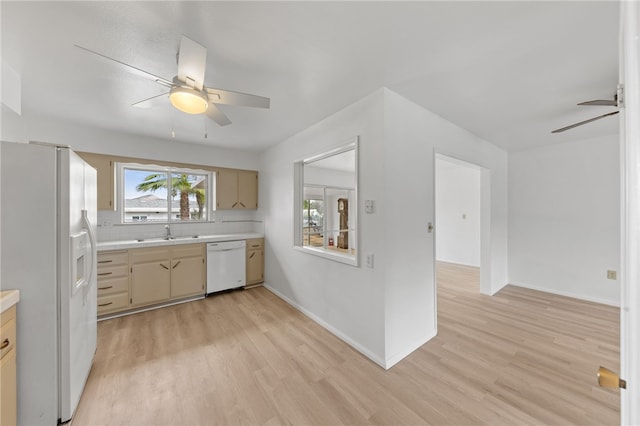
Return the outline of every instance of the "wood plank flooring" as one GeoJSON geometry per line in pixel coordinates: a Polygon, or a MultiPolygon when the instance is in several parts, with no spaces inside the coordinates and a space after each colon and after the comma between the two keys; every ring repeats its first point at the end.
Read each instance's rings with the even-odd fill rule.
{"type": "Polygon", "coordinates": [[[307,425],[375,424],[382,425],[495,425],[538,424],[619,425],[619,391],[597,388],[596,372],[599,365],[619,369],[619,314],[616,308],[509,286],[493,297],[478,294],[478,269],[439,262],[437,270],[439,335],[386,372],[262,287],[223,294],[203,300],[100,322],[98,326],[98,348],[94,365],[72,425],[280,425],[284,424],[307,425]]]}

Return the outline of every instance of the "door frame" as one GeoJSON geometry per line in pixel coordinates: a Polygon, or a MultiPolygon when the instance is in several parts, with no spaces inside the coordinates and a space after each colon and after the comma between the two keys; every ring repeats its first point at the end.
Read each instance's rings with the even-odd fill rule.
{"type": "Polygon", "coordinates": [[[434,226],[432,244],[433,242],[433,253],[434,323],[436,331],[438,324],[437,320],[438,304],[437,290],[436,261],[437,223],[435,217],[435,212],[437,207],[436,192],[435,190],[437,177],[436,168],[436,163],[439,158],[444,158],[449,161],[460,164],[480,170],[480,293],[488,295],[492,295],[497,292],[492,285],[492,261],[491,238],[491,170],[472,161],[465,160],[453,155],[434,149],[433,162],[432,166],[433,174],[433,210],[434,226]]]}
{"type": "Polygon", "coordinates": [[[640,329],[640,256],[640,7],[637,1],[622,1],[620,5],[620,37],[619,56],[620,82],[624,88],[624,104],[620,111],[621,214],[621,291],[620,328],[620,352],[621,376],[627,380],[627,390],[621,390],[621,425],[640,425],[640,339],[637,334],[640,329]]]}

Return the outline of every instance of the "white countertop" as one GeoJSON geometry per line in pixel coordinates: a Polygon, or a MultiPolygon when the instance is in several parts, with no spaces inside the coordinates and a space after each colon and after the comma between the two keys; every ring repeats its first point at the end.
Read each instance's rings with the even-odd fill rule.
{"type": "Polygon", "coordinates": [[[3,313],[10,308],[16,304],[17,304],[20,299],[20,294],[19,290],[8,290],[4,291],[0,291],[0,313],[3,313]]]}
{"type": "Polygon", "coordinates": [[[232,234],[200,235],[196,237],[190,236],[175,237],[169,240],[160,237],[154,238],[148,238],[141,240],[106,241],[97,243],[97,251],[103,251],[120,250],[145,247],[173,245],[180,244],[219,242],[224,241],[233,241],[260,238],[265,236],[260,233],[236,233],[232,234]]]}

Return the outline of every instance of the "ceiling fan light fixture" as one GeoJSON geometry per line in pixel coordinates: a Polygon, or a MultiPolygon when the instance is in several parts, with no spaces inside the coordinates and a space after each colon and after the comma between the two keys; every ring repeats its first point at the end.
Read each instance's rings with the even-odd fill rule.
{"type": "Polygon", "coordinates": [[[208,100],[205,94],[195,89],[181,86],[174,86],[171,90],[169,96],[171,104],[180,111],[191,114],[202,114],[208,109],[208,100]]]}

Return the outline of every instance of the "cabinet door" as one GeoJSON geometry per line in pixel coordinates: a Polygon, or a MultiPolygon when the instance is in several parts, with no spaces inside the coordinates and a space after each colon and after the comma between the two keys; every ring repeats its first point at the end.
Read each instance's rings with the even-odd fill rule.
{"type": "Polygon", "coordinates": [[[258,173],[253,171],[238,171],[238,208],[257,209],[258,205],[258,173]]]}
{"type": "Polygon", "coordinates": [[[0,425],[16,425],[17,397],[16,353],[15,347],[0,360],[0,425]]]}
{"type": "Polygon", "coordinates": [[[235,208],[238,204],[238,171],[221,169],[217,172],[216,181],[216,208],[222,210],[235,208]]]}
{"type": "Polygon", "coordinates": [[[115,210],[116,205],[114,197],[115,178],[114,163],[109,156],[98,154],[80,152],[82,153],[78,153],[84,160],[97,170],[97,210],[115,210]]]}
{"type": "Polygon", "coordinates": [[[205,290],[205,266],[203,257],[193,257],[174,260],[172,261],[171,278],[171,298],[175,298],[184,297],[197,294],[204,294],[205,290]]]}
{"type": "Polygon", "coordinates": [[[150,304],[167,300],[170,298],[170,285],[171,273],[169,260],[153,262],[133,264],[131,271],[131,297],[132,305],[141,305],[150,304]]]}
{"type": "Polygon", "coordinates": [[[258,283],[263,282],[263,273],[264,267],[263,265],[264,253],[263,249],[259,249],[255,250],[250,250],[247,252],[246,267],[247,268],[246,275],[246,281],[247,285],[257,284],[258,283]]]}

